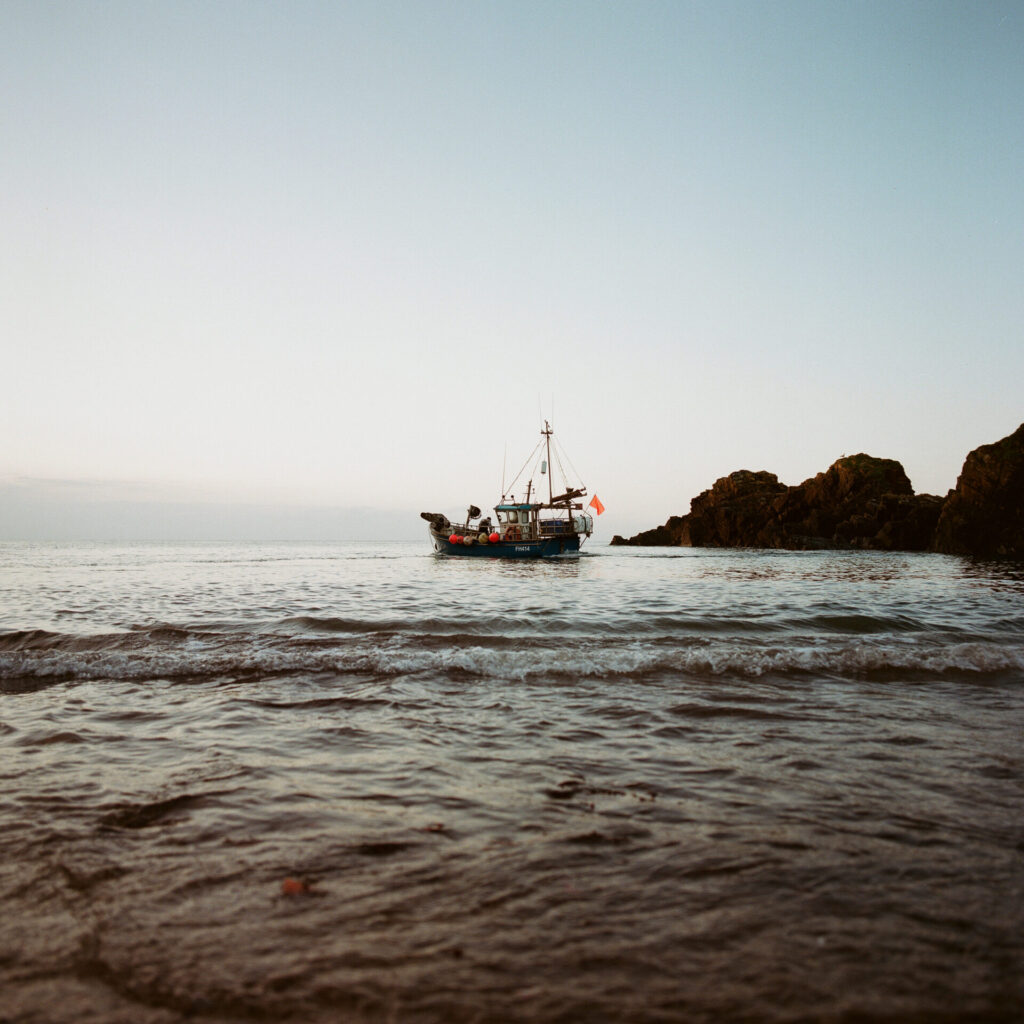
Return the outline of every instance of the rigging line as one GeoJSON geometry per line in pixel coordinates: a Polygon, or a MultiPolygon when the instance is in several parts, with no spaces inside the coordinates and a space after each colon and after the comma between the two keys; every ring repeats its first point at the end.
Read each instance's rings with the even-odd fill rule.
{"type": "Polygon", "coordinates": [[[568,455],[556,440],[556,450],[561,448],[563,457],[564,456],[575,476],[575,478],[583,487],[583,482],[582,477],[576,469],[568,455]]]}
{"type": "Polygon", "coordinates": [[[514,486],[537,452],[543,443],[541,440],[535,447],[520,470],[509,484],[509,489],[514,486]]]}
{"type": "Polygon", "coordinates": [[[570,483],[559,456],[558,448],[556,444],[553,451],[553,454],[563,481],[563,488],[568,492],[570,485],[570,483]]]}

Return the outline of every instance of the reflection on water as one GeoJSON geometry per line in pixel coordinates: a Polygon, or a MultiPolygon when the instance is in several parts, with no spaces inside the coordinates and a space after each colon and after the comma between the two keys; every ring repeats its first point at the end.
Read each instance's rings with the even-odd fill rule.
{"type": "Polygon", "coordinates": [[[433,555],[432,559],[438,579],[460,579],[462,573],[468,574],[471,579],[507,578],[531,580],[579,578],[581,555],[540,559],[499,559],[447,557],[443,555],[433,555]]]}

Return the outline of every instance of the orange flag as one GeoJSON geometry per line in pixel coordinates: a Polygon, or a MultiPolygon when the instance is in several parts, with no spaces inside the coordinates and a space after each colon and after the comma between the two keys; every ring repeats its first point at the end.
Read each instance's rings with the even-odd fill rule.
{"type": "Polygon", "coordinates": [[[595,493],[588,507],[593,507],[598,515],[602,514],[604,512],[605,508],[596,494],[595,493]]]}

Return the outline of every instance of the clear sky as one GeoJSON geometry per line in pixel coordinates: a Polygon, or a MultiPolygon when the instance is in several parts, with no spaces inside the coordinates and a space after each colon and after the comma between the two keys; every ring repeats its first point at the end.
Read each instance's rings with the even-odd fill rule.
{"type": "MultiPolygon", "coordinates": [[[[941,494],[953,486],[968,450],[1010,434],[1024,419],[1024,6],[1020,3],[503,2],[22,2],[0,1],[0,497],[22,502],[75,493],[85,501],[223,502],[455,512],[497,500],[506,445],[509,464],[526,457],[553,402],[556,431],[588,487],[605,502],[598,540],[663,523],[722,474],[767,468],[792,485],[859,451],[901,460],[916,490],[941,494]]],[[[67,501],[52,530],[71,530],[82,501],[67,501]]],[[[0,510],[0,535],[19,532],[0,510]]],[[[210,532],[232,532],[221,516],[210,532]]]]}

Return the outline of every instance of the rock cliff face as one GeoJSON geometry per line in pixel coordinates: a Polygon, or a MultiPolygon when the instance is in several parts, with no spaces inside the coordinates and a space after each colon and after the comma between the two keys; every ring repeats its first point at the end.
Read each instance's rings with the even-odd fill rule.
{"type": "Polygon", "coordinates": [[[839,459],[826,471],[787,491],[776,507],[776,514],[767,533],[775,546],[793,548],[862,548],[884,550],[925,550],[929,545],[941,506],[941,498],[929,495],[916,495],[900,462],[860,454],[839,459]]]}
{"type": "Polygon", "coordinates": [[[773,473],[742,470],[717,480],[712,488],[693,498],[689,515],[671,517],[664,525],[627,539],[616,535],[611,544],[728,547],[769,547],[795,549],[842,548],[928,551],[1024,558],[1024,424],[1015,433],[997,443],[979,448],[969,455],[956,487],[945,499],[927,494],[915,495],[901,464],[863,454],[840,458],[828,470],[796,486],[785,486],[773,473]]]}
{"type": "Polygon", "coordinates": [[[1024,423],[1014,433],[996,443],[980,447],[969,454],[955,488],[947,497],[938,522],[932,547],[937,551],[956,554],[971,554],[983,557],[1001,557],[1024,558],[1024,423]]]}
{"type": "Polygon", "coordinates": [[[796,549],[861,548],[923,550],[929,547],[942,499],[926,495],[916,496],[900,463],[863,454],[840,459],[826,471],[792,488],[780,482],[774,473],[742,470],[717,480],[712,488],[693,499],[689,515],[671,518],[665,525],[626,540],[615,537],[612,544],[701,546],[706,547],[770,547],[796,549]]]}

